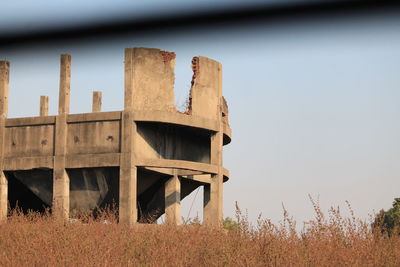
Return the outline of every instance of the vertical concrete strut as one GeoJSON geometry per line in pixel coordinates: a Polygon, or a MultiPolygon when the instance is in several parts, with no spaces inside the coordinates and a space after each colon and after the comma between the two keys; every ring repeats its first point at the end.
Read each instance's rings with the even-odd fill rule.
{"type": "Polygon", "coordinates": [[[4,157],[4,149],[5,127],[5,122],[7,118],[8,112],[8,98],[9,76],[9,66],[10,66],[8,61],[0,61],[0,222],[6,220],[7,216],[8,208],[8,182],[6,177],[4,173],[3,163],[4,157]]]}
{"type": "Polygon", "coordinates": [[[133,119],[134,101],[133,103],[134,89],[134,72],[135,70],[133,66],[134,62],[134,49],[128,47],[125,51],[125,84],[124,107],[124,111],[122,112],[121,125],[121,142],[120,165],[119,206],[119,219],[120,223],[131,225],[137,223],[137,168],[135,164],[135,143],[137,132],[136,124],[133,119]]]}
{"type": "Polygon", "coordinates": [[[102,92],[98,91],[94,91],[93,93],[92,104],[92,112],[101,112],[102,102],[102,92]]]}
{"type": "Polygon", "coordinates": [[[68,127],[67,122],[67,118],[70,108],[70,83],[71,61],[71,56],[66,54],[61,55],[60,72],[60,80],[58,114],[56,118],[55,135],[55,150],[53,174],[53,201],[52,210],[54,215],[61,218],[69,218],[69,204],[70,180],[65,168],[65,160],[67,144],[67,133],[68,127]]]}
{"type": "MultiPolygon", "coordinates": [[[[202,57],[198,57],[199,64],[198,69],[200,74],[197,79],[200,81],[195,81],[194,88],[196,91],[196,83],[199,83],[199,88],[203,89],[208,88],[209,93],[205,97],[199,97],[196,101],[196,92],[194,95],[193,100],[194,107],[193,112],[194,114],[198,113],[196,105],[199,106],[209,97],[216,104],[209,116],[214,118],[217,120],[218,126],[217,130],[211,137],[210,162],[218,167],[218,173],[211,176],[211,183],[204,186],[204,222],[206,225],[217,226],[221,225],[223,217],[222,211],[223,205],[223,176],[222,159],[223,137],[222,110],[222,65],[216,61],[202,57]]],[[[201,95],[199,92],[197,94],[201,95]]]]}
{"type": "Polygon", "coordinates": [[[48,116],[48,96],[40,96],[40,116],[48,116]]]}
{"type": "Polygon", "coordinates": [[[181,213],[180,209],[181,191],[181,185],[180,180],[178,177],[176,169],[174,171],[174,176],[165,182],[165,214],[166,222],[167,224],[171,224],[180,225],[181,223],[181,213]]]}

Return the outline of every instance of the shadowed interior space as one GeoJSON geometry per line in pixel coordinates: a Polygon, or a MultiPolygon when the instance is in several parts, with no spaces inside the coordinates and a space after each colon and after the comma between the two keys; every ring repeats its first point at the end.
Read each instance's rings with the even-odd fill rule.
{"type": "Polygon", "coordinates": [[[26,213],[29,211],[41,212],[45,212],[46,209],[50,209],[52,199],[53,181],[53,177],[52,170],[38,170],[34,170],[14,171],[6,172],[6,176],[8,180],[8,198],[9,208],[13,209],[17,208],[26,213]]]}
{"type": "Polygon", "coordinates": [[[81,213],[92,213],[95,217],[99,210],[106,209],[113,209],[115,213],[118,211],[119,185],[119,169],[110,167],[111,168],[86,168],[66,169],[70,180],[70,210],[72,217],[81,213]]]}

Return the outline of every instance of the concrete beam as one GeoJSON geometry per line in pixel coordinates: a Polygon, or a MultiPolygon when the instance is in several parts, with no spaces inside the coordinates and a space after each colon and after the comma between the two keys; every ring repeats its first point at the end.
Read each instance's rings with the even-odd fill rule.
{"type": "Polygon", "coordinates": [[[0,61],[0,221],[6,220],[7,216],[8,206],[8,184],[7,179],[4,173],[4,150],[5,128],[5,124],[8,113],[8,101],[9,79],[9,68],[10,66],[8,61],[0,61]]]}
{"type": "Polygon", "coordinates": [[[66,171],[65,167],[67,144],[67,118],[70,108],[70,82],[71,60],[71,55],[63,54],[60,61],[60,77],[59,100],[59,106],[58,108],[59,114],[56,118],[55,131],[55,150],[53,174],[53,199],[52,212],[56,217],[68,219],[69,215],[69,202],[70,180],[66,171]]]}
{"type": "Polygon", "coordinates": [[[172,168],[189,170],[198,171],[209,174],[217,174],[218,172],[218,166],[212,165],[205,163],[196,162],[183,160],[159,159],[143,159],[138,158],[137,160],[136,158],[136,166],[149,167],[172,168]]]}
{"type": "Polygon", "coordinates": [[[45,117],[37,117],[17,118],[10,118],[6,120],[6,127],[15,127],[22,126],[49,125],[55,124],[55,122],[56,116],[49,116],[45,117]]]}
{"type": "Polygon", "coordinates": [[[166,222],[167,224],[171,224],[180,225],[181,223],[181,208],[180,204],[181,196],[181,184],[179,179],[178,176],[175,170],[175,173],[173,177],[166,181],[165,186],[165,216],[166,222]]]}
{"type": "Polygon", "coordinates": [[[49,99],[48,96],[40,96],[40,115],[41,117],[46,116],[48,116],[48,107],[49,109],[48,103],[49,99]]]}
{"type": "Polygon", "coordinates": [[[102,92],[98,91],[94,91],[93,93],[92,104],[92,112],[101,112],[102,102],[102,92]]]}
{"type": "Polygon", "coordinates": [[[211,175],[207,174],[203,174],[199,175],[193,175],[183,176],[183,178],[190,180],[191,180],[206,184],[210,184],[212,182],[211,177],[211,175]]]}

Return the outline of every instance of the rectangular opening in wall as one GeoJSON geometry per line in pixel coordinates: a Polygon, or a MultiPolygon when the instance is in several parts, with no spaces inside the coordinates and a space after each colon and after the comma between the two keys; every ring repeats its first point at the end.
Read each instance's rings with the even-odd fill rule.
{"type": "Polygon", "coordinates": [[[8,201],[10,210],[18,209],[26,214],[30,211],[44,213],[46,209],[50,210],[53,194],[53,171],[49,169],[45,170],[39,169],[32,169],[34,170],[12,171],[5,172],[8,182],[8,201]]]}
{"type": "Polygon", "coordinates": [[[139,154],[147,158],[158,158],[180,160],[184,160],[205,163],[210,163],[210,149],[209,145],[210,141],[210,132],[207,130],[166,123],[144,122],[139,122],[137,129],[139,136],[138,140],[139,154]]]}
{"type": "Polygon", "coordinates": [[[92,215],[96,217],[104,210],[110,210],[117,216],[118,211],[119,193],[119,168],[115,167],[111,167],[107,168],[85,168],[67,169],[67,172],[70,179],[70,218],[78,218],[83,215],[92,215]]]}

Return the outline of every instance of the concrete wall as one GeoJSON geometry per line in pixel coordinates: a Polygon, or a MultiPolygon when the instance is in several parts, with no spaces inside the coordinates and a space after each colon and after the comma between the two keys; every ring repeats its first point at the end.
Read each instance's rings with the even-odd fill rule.
{"type": "Polygon", "coordinates": [[[194,57],[192,67],[195,73],[192,82],[192,86],[190,90],[191,104],[191,114],[196,116],[205,117],[211,119],[217,119],[221,114],[220,99],[222,96],[220,85],[220,72],[222,71],[222,67],[220,63],[214,60],[204,57],[194,57]]]}
{"type": "Polygon", "coordinates": [[[120,121],[101,121],[98,122],[72,123],[68,124],[67,147],[67,154],[80,154],[103,153],[116,153],[120,151],[120,121]]]}
{"type": "Polygon", "coordinates": [[[159,110],[172,111],[174,107],[174,75],[175,57],[174,53],[163,51],[159,49],[139,48],[126,48],[126,54],[129,54],[125,62],[128,67],[126,71],[130,73],[130,75],[126,75],[125,78],[132,88],[132,96],[126,92],[127,98],[134,103],[134,109],[139,110],[159,110]]]}
{"type": "Polygon", "coordinates": [[[54,151],[54,125],[40,125],[36,126],[14,127],[5,127],[5,135],[4,152],[5,157],[32,156],[48,156],[53,155],[54,151]]]}

